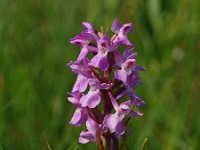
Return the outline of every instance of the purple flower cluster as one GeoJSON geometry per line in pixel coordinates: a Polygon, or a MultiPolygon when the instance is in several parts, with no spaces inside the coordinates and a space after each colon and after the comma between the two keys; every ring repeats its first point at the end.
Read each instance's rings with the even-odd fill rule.
{"type": "Polygon", "coordinates": [[[116,147],[116,143],[125,136],[127,121],[131,118],[144,115],[136,110],[145,104],[136,94],[134,90],[141,82],[137,72],[144,71],[144,68],[136,65],[136,60],[137,54],[133,51],[134,45],[129,41],[127,36],[133,29],[132,23],[123,24],[121,27],[117,19],[113,22],[111,30],[115,33],[110,39],[103,31],[97,32],[91,24],[86,22],[82,23],[84,30],[78,35],[71,39],[71,43],[77,46],[81,49],[80,53],[76,61],[68,63],[68,65],[74,73],[78,75],[75,83],[68,99],[76,108],[75,112],[70,122],[73,125],[78,126],[86,124],[87,130],[80,132],[79,142],[83,144],[87,143],[90,141],[95,142],[104,147],[116,147]],[[125,49],[121,54],[119,48],[122,44],[125,49]],[[91,59],[87,58],[90,52],[93,56],[91,59]]]}

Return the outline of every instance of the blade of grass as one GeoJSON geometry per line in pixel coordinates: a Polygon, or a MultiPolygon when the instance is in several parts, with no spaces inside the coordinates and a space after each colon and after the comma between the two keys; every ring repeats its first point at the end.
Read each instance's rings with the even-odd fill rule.
{"type": "Polygon", "coordinates": [[[0,150],[4,150],[3,149],[1,145],[0,143],[0,150]]]}
{"type": "Polygon", "coordinates": [[[147,146],[146,147],[148,139],[146,138],[145,138],[141,148],[141,150],[145,150],[147,146]]]}
{"type": "Polygon", "coordinates": [[[47,140],[45,142],[47,146],[48,150],[52,150],[47,140]]]}

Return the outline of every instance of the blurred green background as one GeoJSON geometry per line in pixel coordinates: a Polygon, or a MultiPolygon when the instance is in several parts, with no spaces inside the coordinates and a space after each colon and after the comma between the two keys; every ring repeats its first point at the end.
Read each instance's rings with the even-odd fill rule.
{"type": "Polygon", "coordinates": [[[145,100],[146,104],[141,111],[144,112],[144,117],[131,120],[130,127],[134,128],[133,133],[128,140],[128,148],[139,150],[143,142],[144,138],[148,137],[148,150],[195,150],[200,149],[200,59],[200,1],[196,0],[102,0],[0,0],[0,150],[65,150],[94,149],[95,143],[84,145],[77,144],[79,134],[82,128],[73,127],[68,123],[75,108],[67,101],[67,92],[71,90],[76,77],[65,65],[71,60],[75,60],[79,53],[79,49],[69,43],[69,39],[79,33],[82,30],[81,21],[88,21],[95,25],[97,31],[102,26],[109,29],[114,19],[118,17],[121,23],[132,22],[135,27],[135,31],[129,36],[135,45],[138,56],[137,64],[145,67],[149,70],[140,74],[143,82],[136,90],[139,96],[145,100]]]}

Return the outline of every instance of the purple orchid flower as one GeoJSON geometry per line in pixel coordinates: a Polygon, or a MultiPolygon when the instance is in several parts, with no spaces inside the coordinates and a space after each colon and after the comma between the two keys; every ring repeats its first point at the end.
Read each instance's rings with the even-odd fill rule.
{"type": "Polygon", "coordinates": [[[86,131],[82,131],[80,134],[79,141],[80,143],[85,144],[89,142],[89,141],[96,142],[97,142],[96,134],[98,134],[95,132],[98,132],[101,136],[104,131],[105,133],[105,131],[102,127],[101,125],[100,125],[95,121],[89,117],[88,118],[87,122],[86,120],[86,124],[87,130],[86,131]]]}
{"type": "Polygon", "coordinates": [[[111,45],[109,44],[111,44],[109,39],[107,38],[109,37],[104,36],[103,38],[98,41],[98,52],[91,60],[89,64],[90,65],[97,68],[101,68],[104,72],[109,66],[108,52],[111,51],[110,47],[111,45]]]}
{"type": "Polygon", "coordinates": [[[78,63],[79,62],[72,62],[67,65],[72,69],[72,71],[77,74],[78,74],[77,79],[73,87],[72,92],[77,92],[75,91],[83,92],[85,91],[88,85],[88,78],[91,78],[92,76],[90,67],[88,65],[88,59],[84,59],[83,61],[78,63]]]}
{"type": "Polygon", "coordinates": [[[129,81],[128,79],[131,75],[136,65],[136,60],[134,59],[130,59],[126,60],[123,64],[122,62],[121,69],[116,71],[115,74],[115,78],[123,82],[124,84],[129,85],[128,81],[129,81]]]}
{"type": "Polygon", "coordinates": [[[138,112],[135,110],[131,110],[130,106],[131,102],[130,101],[124,102],[119,105],[116,100],[112,95],[113,94],[109,93],[110,98],[113,106],[116,112],[113,114],[109,114],[105,117],[104,124],[108,129],[109,127],[109,129],[111,133],[115,133],[120,136],[124,134],[125,130],[125,125],[123,120],[125,116],[130,116],[128,117],[135,116],[142,116],[143,114],[139,112],[138,112]]]}
{"type": "Polygon", "coordinates": [[[128,23],[123,25],[120,27],[119,22],[119,20],[115,19],[112,25],[112,28],[111,28],[113,32],[117,34],[117,36],[114,40],[113,43],[119,43],[129,46],[133,45],[132,44],[128,39],[127,36],[133,29],[132,23],[128,23]]]}
{"type": "Polygon", "coordinates": [[[83,33],[87,33],[91,35],[93,38],[94,39],[97,41],[98,39],[99,41],[99,36],[98,38],[97,33],[94,28],[93,25],[87,22],[83,22],[82,24],[84,28],[83,33]]]}
{"type": "Polygon", "coordinates": [[[137,55],[137,53],[132,51],[134,50],[133,49],[136,47],[133,45],[131,46],[130,46],[127,48],[125,50],[122,54],[117,50],[114,51],[114,53],[115,63],[113,67],[120,66],[128,59],[136,59],[137,55]]]}
{"type": "Polygon", "coordinates": [[[76,45],[81,48],[81,51],[77,59],[77,62],[79,62],[85,58],[86,58],[87,54],[90,52],[95,52],[95,53],[97,52],[97,48],[95,46],[91,45],[90,44],[93,39],[93,36],[91,34],[85,33],[84,32],[71,39],[71,43],[76,45]]]}
{"type": "Polygon", "coordinates": [[[112,86],[110,84],[102,83],[102,84],[96,79],[89,79],[90,90],[89,91],[86,95],[82,97],[80,101],[82,105],[82,107],[85,107],[94,108],[100,103],[101,97],[101,91],[99,90],[104,89],[108,89],[112,86]]]}
{"type": "Polygon", "coordinates": [[[71,119],[70,124],[77,126],[79,126],[85,123],[87,119],[87,109],[82,107],[81,106],[80,101],[81,97],[81,93],[78,92],[70,94],[72,97],[68,97],[68,100],[77,107],[74,113],[74,114],[71,119]]]}
{"type": "Polygon", "coordinates": [[[136,53],[131,50],[135,47],[133,46],[131,46],[124,51],[123,55],[119,54],[117,54],[116,58],[115,56],[116,60],[116,64],[120,66],[121,68],[120,70],[116,70],[115,73],[115,78],[121,81],[126,85],[133,87],[137,87],[135,85],[135,82],[140,83],[140,80],[138,76],[137,77],[137,72],[140,71],[144,71],[145,69],[139,66],[136,66],[136,59],[137,53],[136,53]]]}

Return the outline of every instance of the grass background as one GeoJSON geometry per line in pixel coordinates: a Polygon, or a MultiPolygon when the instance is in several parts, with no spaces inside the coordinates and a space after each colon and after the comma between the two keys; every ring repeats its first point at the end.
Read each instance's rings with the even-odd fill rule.
{"type": "Polygon", "coordinates": [[[102,26],[110,29],[112,22],[115,18],[119,18],[122,23],[129,22],[133,22],[136,30],[129,36],[135,45],[138,56],[137,64],[148,68],[148,71],[140,74],[143,82],[137,89],[137,94],[146,101],[146,105],[141,109],[144,113],[144,117],[132,120],[129,126],[134,129],[133,133],[128,140],[128,148],[139,150],[145,137],[149,138],[147,146],[149,150],[192,150],[200,149],[200,108],[200,64],[199,60],[200,54],[200,2],[196,0],[100,0],[7,0],[0,0],[0,150],[47,150],[49,146],[53,150],[64,150],[95,149],[95,143],[84,145],[77,144],[79,134],[82,128],[73,127],[68,124],[74,110],[73,106],[67,102],[67,92],[70,91],[75,80],[75,76],[70,69],[66,68],[66,63],[71,60],[75,60],[80,51],[74,46],[69,44],[69,39],[77,34],[82,30],[81,21],[88,21],[94,24],[97,30],[102,26]]]}

